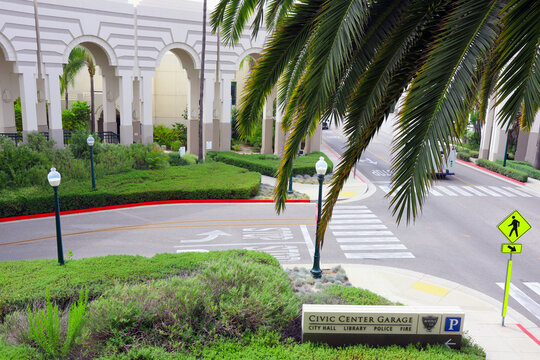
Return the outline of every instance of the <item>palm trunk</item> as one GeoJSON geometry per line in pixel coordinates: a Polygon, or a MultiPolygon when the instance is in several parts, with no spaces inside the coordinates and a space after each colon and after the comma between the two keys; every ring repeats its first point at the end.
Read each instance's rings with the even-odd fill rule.
{"type": "Polygon", "coordinates": [[[90,77],[91,102],[91,123],[90,130],[91,128],[91,133],[94,133],[95,131],[95,121],[94,102],[94,77],[92,74],[90,77]]]}
{"type": "Polygon", "coordinates": [[[68,94],[67,85],[64,92],[65,98],[65,109],[67,110],[69,109],[68,102],[68,94]]]}
{"type": "Polygon", "coordinates": [[[203,29],[202,42],[201,63],[200,86],[199,115],[199,146],[198,161],[202,163],[203,157],[203,102],[204,80],[205,58],[206,34],[206,18],[207,0],[204,0],[203,5],[203,29]]]}

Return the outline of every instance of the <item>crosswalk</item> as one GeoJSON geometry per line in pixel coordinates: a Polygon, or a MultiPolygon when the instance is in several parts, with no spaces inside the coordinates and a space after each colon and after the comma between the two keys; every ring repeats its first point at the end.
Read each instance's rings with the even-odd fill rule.
{"type": "Polygon", "coordinates": [[[355,206],[339,205],[334,208],[332,219],[329,224],[329,228],[336,239],[346,258],[351,259],[382,259],[399,258],[406,259],[415,257],[383,223],[365,206],[355,206]]]}
{"type": "MultiPolygon", "coordinates": [[[[509,295],[514,299],[519,302],[522,306],[530,312],[540,321],[540,304],[536,302],[534,298],[540,299],[540,282],[522,282],[520,288],[514,283],[510,283],[509,295]]],[[[503,283],[497,283],[495,284],[504,290],[505,284],[503,283]]]]}
{"type": "MultiPolygon", "coordinates": [[[[430,195],[438,197],[438,196],[463,197],[471,197],[475,196],[480,197],[484,197],[488,196],[495,197],[522,197],[527,198],[534,197],[535,195],[530,194],[517,187],[507,186],[464,186],[448,185],[444,186],[440,185],[436,185],[429,188],[430,195]]],[[[389,193],[390,189],[390,184],[386,185],[379,185],[379,188],[385,193],[389,193]]],[[[535,196],[539,197],[540,195],[535,196]]]]}

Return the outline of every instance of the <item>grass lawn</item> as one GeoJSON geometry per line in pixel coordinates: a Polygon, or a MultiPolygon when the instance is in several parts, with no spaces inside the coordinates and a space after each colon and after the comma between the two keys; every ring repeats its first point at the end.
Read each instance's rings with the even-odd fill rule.
{"type": "MultiPolygon", "coordinates": [[[[71,210],[148,201],[165,200],[198,199],[245,199],[256,195],[260,184],[260,174],[248,171],[245,169],[220,163],[213,162],[199,165],[173,166],[158,170],[133,170],[120,174],[104,176],[96,180],[97,190],[92,191],[90,178],[86,181],[63,179],[59,189],[60,204],[61,210],[71,210]]],[[[0,190],[0,217],[6,217],[50,212],[54,211],[53,192],[49,185],[0,190]]]]}
{"type": "Polygon", "coordinates": [[[314,294],[295,293],[289,277],[280,267],[276,259],[265,253],[232,250],[226,252],[162,254],[149,258],[133,256],[110,256],[68,261],[64,267],[51,260],[14,261],[0,263],[0,294],[2,315],[0,319],[0,359],[9,359],[211,359],[464,359],[485,358],[482,350],[465,341],[461,351],[448,349],[444,346],[419,346],[373,348],[366,346],[332,348],[325,345],[298,342],[300,327],[299,315],[302,303],[377,305],[391,302],[366,290],[338,285],[326,287],[314,294]],[[47,316],[54,313],[52,302],[47,313],[40,313],[48,293],[61,305],[57,316],[47,316]],[[34,317],[46,326],[39,338],[31,332],[28,317],[34,317]],[[89,301],[73,305],[84,287],[90,292],[89,301]]]}

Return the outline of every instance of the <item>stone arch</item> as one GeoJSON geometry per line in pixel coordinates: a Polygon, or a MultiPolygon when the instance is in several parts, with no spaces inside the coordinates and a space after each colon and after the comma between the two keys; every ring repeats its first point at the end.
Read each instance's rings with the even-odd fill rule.
{"type": "MultiPolygon", "coordinates": [[[[69,60],[69,55],[75,46],[82,45],[88,48],[88,45],[94,44],[94,51],[96,45],[100,48],[107,58],[108,65],[113,66],[118,66],[118,60],[113,48],[104,40],[96,36],[90,35],[84,35],[74,39],[67,45],[66,49],[63,54],[62,63],[66,64],[69,60]]],[[[92,53],[94,57],[100,55],[92,53]]],[[[93,48],[89,48],[90,52],[92,52],[93,48]]],[[[95,61],[98,62],[98,59],[95,61]]]]}
{"type": "Polygon", "coordinates": [[[246,50],[237,58],[235,65],[235,70],[237,70],[239,68],[242,61],[246,56],[254,54],[260,55],[262,53],[263,49],[258,47],[254,47],[246,50]]]}
{"type": "Polygon", "coordinates": [[[165,54],[170,51],[174,53],[179,58],[183,65],[185,64],[188,65],[188,64],[192,65],[194,69],[201,69],[201,61],[197,52],[190,46],[184,43],[175,42],[168,45],[161,50],[156,60],[155,69],[159,67],[162,59],[165,54]],[[189,59],[189,61],[185,62],[189,59]]]}
{"type": "Polygon", "coordinates": [[[8,61],[16,61],[16,52],[13,46],[7,37],[1,33],[0,34],[0,47],[4,55],[5,60],[8,61]]]}

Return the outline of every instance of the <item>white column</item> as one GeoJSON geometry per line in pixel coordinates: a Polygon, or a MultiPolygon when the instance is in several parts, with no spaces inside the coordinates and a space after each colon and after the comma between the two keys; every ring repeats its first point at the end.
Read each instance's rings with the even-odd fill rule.
{"type": "Polygon", "coordinates": [[[119,91],[120,95],[120,141],[122,144],[129,145],[133,143],[132,109],[133,93],[133,80],[131,74],[125,74],[120,76],[120,87],[119,91]]]}
{"type": "Polygon", "coordinates": [[[486,119],[481,131],[481,139],[479,153],[479,158],[487,159],[489,157],[491,140],[494,125],[495,111],[494,105],[496,100],[493,94],[489,99],[487,109],[486,119]]]}
{"type": "Polygon", "coordinates": [[[153,103],[153,97],[152,80],[154,75],[153,71],[142,72],[141,87],[141,114],[142,132],[141,137],[142,143],[147,144],[153,142],[153,115],[152,111],[153,103]]]}
{"type": "Polygon", "coordinates": [[[215,90],[214,85],[215,79],[207,75],[204,81],[204,93],[203,100],[204,104],[203,119],[203,154],[206,154],[206,151],[213,150],[215,149],[213,142],[213,114],[214,92],[215,90]]]}
{"type": "Polygon", "coordinates": [[[140,100],[141,88],[141,83],[140,78],[136,78],[133,82],[132,109],[132,115],[133,123],[132,121],[133,133],[133,142],[137,143],[141,142],[141,133],[142,129],[141,122],[141,104],[140,100]]]}
{"type": "Polygon", "coordinates": [[[535,117],[535,120],[530,130],[528,140],[527,147],[525,155],[525,161],[527,161],[537,168],[540,168],[540,112],[538,112],[535,117]]]}
{"type": "Polygon", "coordinates": [[[115,76],[113,71],[102,68],[103,84],[103,130],[118,133],[118,130],[116,120],[116,101],[119,95],[119,79],[115,76]]]}
{"type": "Polygon", "coordinates": [[[274,146],[274,154],[278,156],[283,156],[285,143],[286,139],[286,134],[282,130],[282,120],[283,114],[281,109],[276,99],[276,116],[275,114],[276,121],[275,125],[274,146]]]}
{"type": "Polygon", "coordinates": [[[261,153],[266,154],[272,154],[273,152],[273,104],[276,97],[276,88],[274,88],[267,98],[264,106],[262,124],[262,144],[261,153]]]}
{"type": "Polygon", "coordinates": [[[199,79],[200,70],[193,70],[187,70],[188,80],[188,115],[187,138],[187,152],[191,154],[198,155],[199,133],[199,108],[200,86],[200,77],[199,79]]]}
{"type": "Polygon", "coordinates": [[[48,108],[49,116],[49,138],[55,141],[55,146],[58,148],[64,148],[64,141],[62,119],[61,96],[60,89],[59,76],[63,74],[63,71],[61,65],[55,67],[47,67],[47,82],[49,97],[49,104],[48,108]]]}
{"type": "Polygon", "coordinates": [[[231,88],[231,84],[233,75],[227,76],[224,75],[222,80],[221,95],[221,108],[220,131],[220,151],[229,151],[231,144],[231,109],[232,105],[231,88]]]}
{"type": "Polygon", "coordinates": [[[36,109],[37,98],[36,79],[34,69],[26,69],[19,76],[19,82],[21,97],[21,112],[22,116],[23,138],[26,142],[26,137],[28,133],[34,132],[38,131],[38,127],[36,109]]]}

